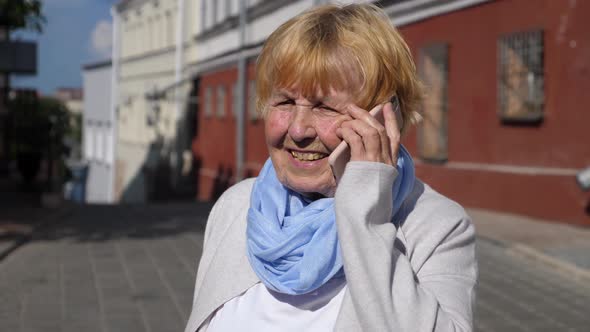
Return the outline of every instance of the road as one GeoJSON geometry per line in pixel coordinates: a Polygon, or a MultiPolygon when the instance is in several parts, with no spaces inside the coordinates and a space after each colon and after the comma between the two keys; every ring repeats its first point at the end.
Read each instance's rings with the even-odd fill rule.
{"type": "MultiPolygon", "coordinates": [[[[37,234],[32,241],[21,247],[0,263],[0,331],[98,331],[102,332],[127,331],[182,331],[190,310],[197,262],[202,249],[202,235],[209,204],[184,203],[152,206],[94,206],[74,209],[68,217],[37,234]]],[[[528,258],[516,256],[497,244],[479,238],[478,245],[480,272],[475,330],[483,332],[494,331],[588,331],[590,326],[590,284],[577,281],[569,276],[528,258]]]]}

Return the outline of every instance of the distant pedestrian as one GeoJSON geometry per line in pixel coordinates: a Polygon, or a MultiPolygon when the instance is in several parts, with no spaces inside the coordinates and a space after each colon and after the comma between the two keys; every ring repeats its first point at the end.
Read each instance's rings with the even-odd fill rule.
{"type": "Polygon", "coordinates": [[[267,39],[257,64],[257,107],[264,120],[266,141],[270,156],[257,178],[243,181],[228,189],[216,203],[209,217],[196,281],[193,307],[186,331],[460,331],[471,331],[477,271],[474,228],[462,207],[441,195],[415,177],[412,157],[400,143],[400,134],[418,119],[416,110],[422,96],[411,54],[407,45],[381,9],[369,4],[354,4],[345,6],[329,5],[314,8],[284,23],[267,39]],[[350,158],[342,175],[330,168],[329,157],[342,141],[348,143],[350,158]],[[369,115],[368,109],[383,113],[383,122],[369,115]]]}

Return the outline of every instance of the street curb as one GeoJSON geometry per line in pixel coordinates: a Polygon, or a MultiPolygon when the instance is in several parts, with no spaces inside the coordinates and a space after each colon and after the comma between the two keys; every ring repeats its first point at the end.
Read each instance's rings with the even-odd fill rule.
{"type": "Polygon", "coordinates": [[[20,247],[28,242],[32,239],[34,234],[50,224],[53,224],[55,220],[59,220],[68,216],[72,213],[73,209],[68,205],[58,209],[54,214],[50,214],[47,218],[43,218],[43,220],[38,222],[33,225],[31,231],[18,237],[11,241],[11,243],[4,247],[0,249],[0,262],[7,258],[10,254],[20,247]]]}
{"type": "Polygon", "coordinates": [[[478,234],[477,236],[495,245],[503,247],[508,253],[540,261],[555,268],[561,272],[566,273],[570,276],[579,281],[586,281],[590,282],[590,270],[578,266],[558,258],[552,256],[530,246],[519,243],[511,243],[485,235],[478,234]]]}

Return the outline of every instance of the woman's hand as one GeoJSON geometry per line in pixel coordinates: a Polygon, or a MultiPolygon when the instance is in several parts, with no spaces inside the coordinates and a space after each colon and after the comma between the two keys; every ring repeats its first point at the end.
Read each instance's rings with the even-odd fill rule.
{"type": "Polygon", "coordinates": [[[348,113],[353,119],[342,123],[341,127],[337,129],[336,134],[345,141],[347,142],[351,150],[351,161],[368,161],[379,162],[391,165],[395,167],[397,162],[400,140],[400,132],[391,101],[384,104],[377,105],[375,108],[382,107],[385,121],[383,125],[366,111],[354,105],[348,106],[348,113]]]}

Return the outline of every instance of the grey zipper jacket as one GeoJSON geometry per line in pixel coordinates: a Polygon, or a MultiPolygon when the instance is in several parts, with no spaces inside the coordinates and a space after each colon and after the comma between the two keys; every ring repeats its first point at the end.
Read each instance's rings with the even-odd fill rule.
{"type": "MultiPolygon", "coordinates": [[[[477,269],[474,228],[467,214],[461,206],[436,192],[427,185],[418,180],[391,223],[392,185],[398,173],[393,166],[373,162],[349,162],[336,191],[335,206],[339,241],[342,251],[347,287],[334,331],[472,331],[477,269]]],[[[248,179],[233,186],[225,192],[212,209],[205,232],[203,253],[198,267],[192,311],[185,332],[206,331],[210,319],[217,309],[231,299],[241,294],[260,281],[251,268],[246,255],[246,218],[254,179],[248,179]]]]}

